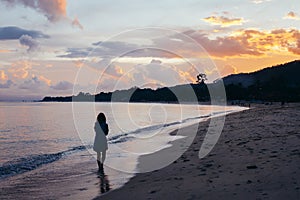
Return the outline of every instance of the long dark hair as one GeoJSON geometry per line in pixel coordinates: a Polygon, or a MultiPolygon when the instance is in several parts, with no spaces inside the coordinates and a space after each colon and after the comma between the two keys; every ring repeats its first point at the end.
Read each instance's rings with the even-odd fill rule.
{"type": "Polygon", "coordinates": [[[104,112],[103,114],[102,112],[98,114],[97,119],[98,123],[101,123],[106,122],[106,118],[104,114],[104,112]]]}

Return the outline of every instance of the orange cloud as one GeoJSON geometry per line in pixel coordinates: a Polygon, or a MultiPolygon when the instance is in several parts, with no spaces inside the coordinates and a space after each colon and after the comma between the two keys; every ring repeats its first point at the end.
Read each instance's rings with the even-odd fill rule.
{"type": "Polygon", "coordinates": [[[236,32],[234,37],[239,41],[247,48],[251,48],[261,53],[273,53],[290,52],[298,55],[297,50],[299,51],[299,47],[300,31],[295,29],[288,30],[284,29],[275,29],[277,30],[268,31],[246,30],[244,30],[236,32]]]}
{"type": "Polygon", "coordinates": [[[10,68],[8,70],[9,74],[10,72],[14,78],[22,79],[26,79],[28,77],[29,73],[29,72],[32,68],[33,65],[39,65],[35,63],[33,63],[29,61],[23,60],[25,61],[18,61],[14,63],[12,63],[10,68]]]}
{"type": "Polygon", "coordinates": [[[217,65],[218,70],[221,76],[223,77],[230,74],[234,74],[237,73],[237,68],[234,66],[230,64],[226,64],[224,65],[217,65]]]}
{"type": "Polygon", "coordinates": [[[223,62],[217,61],[215,59],[215,62],[216,66],[211,68],[207,68],[203,69],[204,73],[208,76],[208,81],[213,81],[222,77],[226,76],[230,74],[234,74],[238,72],[237,68],[231,64],[226,63],[228,62],[221,61],[223,62]]]}
{"type": "Polygon", "coordinates": [[[41,10],[43,12],[50,21],[57,21],[64,17],[66,17],[66,11],[67,1],[65,0],[53,0],[49,1],[38,1],[39,3],[37,4],[40,11],[41,10]]]}
{"type": "Polygon", "coordinates": [[[243,18],[229,18],[222,16],[209,16],[211,17],[207,17],[202,20],[215,25],[220,25],[222,27],[227,27],[237,25],[241,25],[245,22],[243,18]]]}
{"type": "Polygon", "coordinates": [[[291,11],[283,18],[286,19],[291,19],[296,20],[300,20],[300,18],[295,12],[291,11]]]}
{"type": "Polygon", "coordinates": [[[115,68],[117,74],[123,75],[124,74],[124,70],[119,66],[116,66],[116,70],[115,68]]]}
{"type": "Polygon", "coordinates": [[[0,70],[0,81],[5,81],[9,78],[8,77],[4,71],[2,70],[0,70]]]}
{"type": "MultiPolygon", "coordinates": [[[[236,56],[239,57],[244,55],[257,56],[263,56],[269,53],[286,53],[299,54],[299,49],[300,31],[295,29],[285,30],[287,29],[277,29],[270,31],[263,31],[248,29],[244,30],[239,30],[232,33],[231,35],[222,37],[218,37],[214,39],[210,39],[207,35],[200,32],[189,32],[189,36],[196,40],[200,44],[205,48],[211,56],[220,57],[232,57],[236,56]]],[[[193,52],[190,53],[193,54],[193,52]]]]}
{"type": "Polygon", "coordinates": [[[73,27],[77,27],[81,29],[82,31],[83,29],[83,27],[79,21],[77,17],[75,17],[71,24],[72,24],[73,27]]]}
{"type": "Polygon", "coordinates": [[[300,55],[300,39],[298,39],[297,44],[292,47],[289,47],[288,49],[289,51],[295,53],[293,54],[297,54],[300,55]]]}
{"type": "Polygon", "coordinates": [[[0,49],[0,53],[7,53],[11,52],[11,50],[5,49],[0,49]]]}
{"type": "MultiPolygon", "coordinates": [[[[251,46],[244,44],[243,38],[235,37],[237,36],[232,36],[218,37],[214,39],[210,39],[207,34],[202,34],[198,32],[192,32],[194,33],[189,33],[190,38],[191,37],[199,43],[211,56],[220,57],[224,57],[239,56],[246,55],[259,56],[263,54],[257,50],[255,46],[251,46]]],[[[191,55],[193,55],[193,52],[191,52],[191,55]]]]}
{"type": "Polygon", "coordinates": [[[8,7],[10,7],[20,5],[33,9],[42,14],[51,22],[56,22],[60,20],[66,19],[69,23],[70,22],[73,27],[77,27],[81,29],[83,29],[83,27],[76,16],[74,20],[70,19],[67,15],[67,0],[5,0],[4,3],[6,3],[8,7]]]}
{"type": "Polygon", "coordinates": [[[46,69],[47,68],[49,68],[53,67],[53,64],[45,64],[46,69]]]}
{"type": "Polygon", "coordinates": [[[179,81],[182,83],[191,82],[191,83],[195,83],[197,79],[196,76],[196,75],[200,73],[199,72],[194,66],[188,66],[190,67],[186,66],[182,67],[178,66],[175,66],[173,69],[178,72],[179,77],[179,81]]]}
{"type": "Polygon", "coordinates": [[[196,79],[195,74],[196,74],[198,73],[192,74],[188,71],[178,70],[177,72],[179,76],[179,78],[180,78],[182,82],[188,82],[186,81],[192,82],[196,82],[196,79]]]}
{"type": "Polygon", "coordinates": [[[75,66],[79,68],[83,66],[84,64],[85,63],[81,60],[76,60],[72,62],[76,65],[75,66]]]}
{"type": "Polygon", "coordinates": [[[39,12],[46,16],[49,21],[54,22],[66,17],[66,12],[67,0],[20,0],[7,0],[5,1],[4,1],[7,5],[14,6],[19,4],[25,6],[23,7],[28,7],[34,9],[39,12]]]}
{"type": "Polygon", "coordinates": [[[41,75],[40,77],[39,75],[39,80],[40,80],[44,82],[49,86],[51,86],[51,82],[53,82],[49,79],[48,79],[41,75]]]}

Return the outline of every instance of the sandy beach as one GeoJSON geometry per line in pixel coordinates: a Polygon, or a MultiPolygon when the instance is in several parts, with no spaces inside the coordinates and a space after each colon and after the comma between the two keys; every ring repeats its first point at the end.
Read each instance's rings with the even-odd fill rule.
{"type": "Polygon", "coordinates": [[[282,1],[278,0],[230,0],[222,1],[199,0],[177,1],[157,1],[35,0],[0,0],[0,200],[77,200],[125,200],[129,199],[196,200],[251,199],[300,200],[300,19],[299,0],[282,1]]]}
{"type": "MultiPolygon", "coordinates": [[[[267,106],[256,105],[256,108],[229,115],[228,114],[222,134],[217,144],[207,157],[200,160],[198,157],[198,152],[209,122],[200,123],[198,133],[193,143],[187,151],[176,161],[172,164],[162,169],[147,173],[139,174],[131,179],[124,187],[107,193],[97,199],[211,199],[299,199],[300,197],[300,125],[299,121],[300,117],[300,104],[292,104],[282,107],[279,104],[267,106]]],[[[196,127],[188,127],[184,129],[187,132],[196,127]]],[[[141,157],[141,163],[147,158],[141,157]]]]}
{"type": "MultiPolygon", "coordinates": [[[[251,109],[236,113],[230,114],[226,117],[224,128],[219,141],[209,155],[202,159],[198,158],[199,149],[208,127],[209,121],[183,128],[179,133],[186,135],[197,127],[198,133],[192,144],[182,156],[167,167],[151,172],[138,174],[131,178],[122,188],[114,184],[119,181],[114,181],[114,177],[120,177],[119,172],[105,166],[103,175],[97,173],[95,160],[85,151],[80,152],[75,156],[66,158],[50,164],[50,167],[41,167],[25,174],[12,177],[6,181],[0,182],[1,188],[0,199],[300,199],[300,193],[300,122],[300,104],[290,104],[283,107],[276,105],[256,105],[251,109]],[[56,166],[64,166],[56,170],[56,166]],[[76,160],[67,160],[72,158],[76,160]]],[[[148,163],[156,154],[150,154],[139,158],[139,166],[148,163]]],[[[156,153],[161,155],[166,149],[156,153]]],[[[176,140],[172,143],[180,143],[180,140],[176,140]]],[[[178,134],[175,130],[171,135],[178,134]]]]}

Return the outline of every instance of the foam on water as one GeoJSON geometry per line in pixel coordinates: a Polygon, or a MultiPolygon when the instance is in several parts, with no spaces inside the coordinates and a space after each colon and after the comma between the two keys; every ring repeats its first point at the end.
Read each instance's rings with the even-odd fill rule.
{"type": "Polygon", "coordinates": [[[51,163],[56,161],[60,159],[64,156],[68,155],[77,151],[81,151],[86,149],[86,147],[84,146],[77,146],[70,149],[56,153],[48,154],[34,155],[26,157],[16,159],[5,163],[1,166],[0,167],[0,179],[7,178],[7,177],[19,174],[25,173],[25,172],[33,170],[43,165],[51,163]]]}

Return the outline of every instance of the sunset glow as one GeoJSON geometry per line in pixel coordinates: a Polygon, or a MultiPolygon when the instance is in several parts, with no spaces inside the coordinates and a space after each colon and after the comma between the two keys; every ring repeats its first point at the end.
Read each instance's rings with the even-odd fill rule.
{"type": "Polygon", "coordinates": [[[97,92],[128,88],[135,86],[142,87],[146,85],[153,88],[160,86],[168,86],[195,81],[198,72],[192,65],[205,66],[205,61],[200,61],[204,57],[216,65],[215,69],[203,68],[202,72],[207,73],[210,82],[219,77],[216,74],[222,77],[233,73],[250,72],[275,65],[299,59],[300,53],[300,20],[299,3],[295,0],[282,1],[276,0],[263,0],[227,1],[222,4],[218,1],[201,1],[189,0],[184,2],[176,1],[161,2],[156,5],[150,2],[130,1],[120,1],[113,4],[109,1],[91,1],[62,0],[44,1],[32,0],[24,1],[2,0],[0,7],[0,16],[2,23],[0,27],[0,100],[39,99],[46,95],[71,95],[75,86],[86,92],[97,92]],[[145,28],[147,27],[163,28],[165,34],[152,38],[153,34],[150,30],[140,35],[134,35],[132,30],[145,28]],[[195,50],[194,45],[183,40],[184,36],[203,48],[203,52],[195,50]],[[87,80],[79,80],[75,81],[79,70],[86,74],[87,80]],[[158,45],[160,49],[151,49],[152,45],[158,45]],[[194,61],[193,65],[188,61],[194,61]]]}

